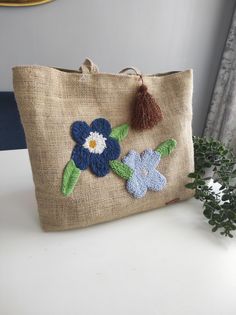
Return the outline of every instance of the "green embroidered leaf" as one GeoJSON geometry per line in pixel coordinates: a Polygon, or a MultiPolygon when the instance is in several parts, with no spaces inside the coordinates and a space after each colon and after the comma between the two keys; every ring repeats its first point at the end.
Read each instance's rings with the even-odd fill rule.
{"type": "Polygon", "coordinates": [[[119,142],[123,140],[128,134],[129,129],[129,125],[127,124],[123,124],[115,128],[113,128],[111,133],[110,136],[115,139],[119,142]]]}
{"type": "Polygon", "coordinates": [[[175,149],[177,144],[176,140],[172,139],[169,139],[159,145],[155,150],[157,152],[161,154],[161,157],[163,157],[167,156],[175,149]]]}
{"type": "Polygon", "coordinates": [[[121,162],[117,160],[114,160],[109,162],[110,166],[114,173],[115,173],[119,176],[126,180],[130,179],[131,178],[133,174],[133,170],[128,166],[121,162]]]}
{"type": "Polygon", "coordinates": [[[62,185],[61,189],[62,193],[66,196],[70,195],[73,191],[76,184],[79,178],[81,171],[81,170],[77,168],[73,160],[70,160],[67,164],[64,170],[63,174],[62,185]]]}

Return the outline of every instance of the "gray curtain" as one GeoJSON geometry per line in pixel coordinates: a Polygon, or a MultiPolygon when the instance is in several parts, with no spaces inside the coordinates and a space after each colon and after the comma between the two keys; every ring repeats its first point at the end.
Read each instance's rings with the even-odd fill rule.
{"type": "Polygon", "coordinates": [[[233,149],[236,154],[236,9],[233,16],[232,22],[226,43],[224,51],[213,94],[209,113],[208,114],[206,126],[204,133],[204,135],[208,137],[212,137],[221,141],[233,149]]]}

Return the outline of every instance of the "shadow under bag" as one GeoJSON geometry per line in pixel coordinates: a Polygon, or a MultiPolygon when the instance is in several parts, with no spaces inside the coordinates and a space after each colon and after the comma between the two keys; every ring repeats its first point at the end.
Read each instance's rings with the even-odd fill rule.
{"type": "Polygon", "coordinates": [[[97,66],[87,58],[78,71],[40,66],[18,66],[13,68],[14,91],[25,133],[31,163],[41,225],[45,231],[62,230],[83,227],[120,218],[133,214],[161,207],[173,202],[187,199],[193,196],[193,191],[184,187],[189,180],[186,175],[194,171],[193,149],[191,124],[192,120],[192,70],[152,75],[142,75],[136,68],[126,68],[118,74],[99,73],[97,66]]]}

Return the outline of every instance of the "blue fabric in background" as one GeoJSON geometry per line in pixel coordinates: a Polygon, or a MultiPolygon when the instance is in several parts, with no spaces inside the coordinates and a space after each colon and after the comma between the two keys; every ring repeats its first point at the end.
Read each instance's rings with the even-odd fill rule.
{"type": "Polygon", "coordinates": [[[25,136],[22,125],[20,119],[19,114],[13,92],[0,92],[0,150],[4,150],[21,149],[26,148],[25,136]]]}

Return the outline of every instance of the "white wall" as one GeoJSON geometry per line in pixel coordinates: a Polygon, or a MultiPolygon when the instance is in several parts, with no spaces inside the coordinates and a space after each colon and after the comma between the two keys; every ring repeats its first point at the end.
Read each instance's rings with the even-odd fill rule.
{"type": "Polygon", "coordinates": [[[71,68],[77,68],[86,56],[90,56],[100,67],[101,71],[116,72],[127,65],[134,65],[147,73],[160,72],[190,68],[194,68],[194,117],[193,126],[195,134],[200,134],[203,129],[220,58],[230,21],[235,0],[85,0],[56,0],[50,4],[26,8],[0,8],[0,91],[12,90],[11,75],[11,66],[18,64],[28,64],[33,63],[71,68]]]}

